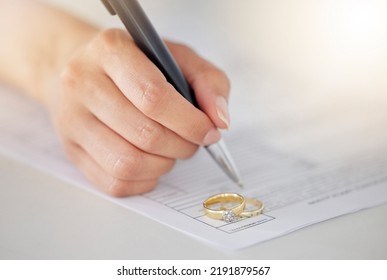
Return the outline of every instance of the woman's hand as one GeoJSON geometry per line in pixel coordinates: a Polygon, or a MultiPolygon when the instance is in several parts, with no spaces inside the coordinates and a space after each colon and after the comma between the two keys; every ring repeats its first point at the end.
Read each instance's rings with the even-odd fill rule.
{"type": "Polygon", "coordinates": [[[47,103],[52,114],[56,129],[61,138],[67,154],[70,159],[85,175],[93,183],[106,193],[115,196],[126,196],[146,192],[154,188],[160,176],[170,171],[177,159],[185,159],[191,157],[200,145],[208,145],[216,142],[221,138],[217,128],[226,129],[229,124],[227,102],[229,91],[229,81],[222,72],[185,46],[169,42],[167,44],[172,53],[195,92],[201,110],[197,109],[187,101],[168,83],[163,75],[157,68],[137,47],[126,31],[115,29],[100,31],[94,38],[74,54],[61,73],[57,92],[54,92],[47,103]]]}

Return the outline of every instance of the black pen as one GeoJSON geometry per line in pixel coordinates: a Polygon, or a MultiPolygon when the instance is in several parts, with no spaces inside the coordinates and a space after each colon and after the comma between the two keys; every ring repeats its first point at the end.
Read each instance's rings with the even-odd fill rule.
{"type": "MultiPolygon", "coordinates": [[[[172,84],[178,92],[186,98],[190,103],[199,108],[194,94],[192,89],[184,77],[180,69],[164,43],[159,36],[139,4],[136,0],[101,0],[112,15],[117,14],[129,32],[137,45],[156,66],[162,71],[168,82],[172,84]]],[[[239,174],[234,162],[223,141],[221,140],[216,143],[205,147],[212,157],[230,178],[242,188],[242,185],[239,174]]]]}

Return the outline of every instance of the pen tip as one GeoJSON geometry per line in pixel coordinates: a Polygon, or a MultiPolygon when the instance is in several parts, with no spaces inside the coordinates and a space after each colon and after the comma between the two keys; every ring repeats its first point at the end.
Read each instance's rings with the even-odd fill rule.
{"type": "Polygon", "coordinates": [[[237,184],[240,188],[243,188],[244,185],[243,184],[241,181],[238,181],[237,184]]]}

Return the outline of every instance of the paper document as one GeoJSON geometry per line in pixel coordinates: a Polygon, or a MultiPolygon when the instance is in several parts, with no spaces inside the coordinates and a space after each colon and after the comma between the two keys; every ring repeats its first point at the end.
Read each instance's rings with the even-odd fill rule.
{"type": "Polygon", "coordinates": [[[308,141],[300,142],[290,137],[282,142],[270,141],[262,136],[252,125],[235,129],[224,137],[241,173],[245,188],[240,189],[229,180],[203,149],[191,159],[178,162],[174,170],[162,178],[160,184],[154,191],[139,196],[119,199],[109,197],[96,190],[65,158],[61,147],[50,122],[43,109],[32,101],[7,89],[0,89],[0,98],[2,102],[0,117],[0,150],[3,154],[16,157],[38,168],[106,198],[113,202],[216,246],[231,250],[243,248],[290,232],[314,223],[387,202],[387,150],[386,133],[381,136],[377,124],[368,127],[359,124],[352,129],[345,124],[338,123],[335,128],[326,127],[312,133],[308,141]],[[202,204],[207,197],[222,192],[237,192],[247,197],[257,198],[266,204],[264,213],[255,217],[240,219],[231,223],[211,219],[204,214],[202,204]],[[373,133],[378,133],[378,137],[372,137],[373,133]],[[293,148],[286,149],[286,143],[293,148]],[[328,140],[335,136],[335,141],[328,140]]]}

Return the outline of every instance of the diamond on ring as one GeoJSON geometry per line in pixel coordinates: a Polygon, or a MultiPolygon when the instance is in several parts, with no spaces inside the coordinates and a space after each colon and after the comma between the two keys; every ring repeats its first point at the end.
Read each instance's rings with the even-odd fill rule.
{"type": "Polygon", "coordinates": [[[223,213],[223,217],[222,218],[225,222],[229,223],[233,222],[237,220],[237,217],[233,211],[229,210],[223,213]]]}

